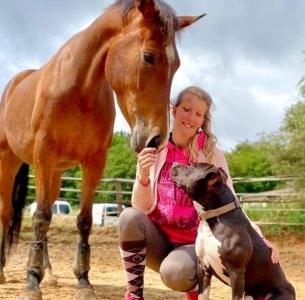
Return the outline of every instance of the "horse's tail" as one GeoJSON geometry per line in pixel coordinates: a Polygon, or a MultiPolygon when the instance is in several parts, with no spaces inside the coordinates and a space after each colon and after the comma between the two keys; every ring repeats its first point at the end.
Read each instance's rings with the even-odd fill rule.
{"type": "Polygon", "coordinates": [[[23,163],[17,173],[14,184],[12,196],[12,205],[13,213],[10,227],[8,231],[7,240],[8,244],[8,255],[13,244],[18,242],[19,235],[21,227],[22,218],[23,212],[26,202],[27,192],[28,186],[28,182],[29,164],[23,163]]]}

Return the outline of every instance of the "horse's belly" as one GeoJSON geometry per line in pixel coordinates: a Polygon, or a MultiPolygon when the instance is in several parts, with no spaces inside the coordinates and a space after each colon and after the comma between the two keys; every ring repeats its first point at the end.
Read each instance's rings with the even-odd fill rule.
{"type": "Polygon", "coordinates": [[[32,154],[34,138],[31,128],[31,121],[35,99],[35,88],[34,90],[37,74],[31,70],[30,71],[20,72],[13,81],[8,91],[7,98],[5,104],[5,114],[4,118],[5,128],[5,134],[9,145],[13,152],[22,160],[30,163],[32,159],[32,154]],[[25,76],[28,72],[28,76],[21,80],[22,76],[25,76]]]}
{"type": "Polygon", "coordinates": [[[32,164],[33,154],[34,140],[34,136],[32,133],[29,118],[30,120],[30,112],[29,114],[25,111],[25,115],[22,116],[19,114],[15,116],[10,112],[5,120],[6,124],[5,125],[5,132],[7,141],[10,148],[16,156],[26,163],[32,164]]]}
{"type": "Polygon", "coordinates": [[[33,148],[34,138],[31,133],[31,131],[26,129],[26,125],[25,124],[23,128],[17,126],[13,129],[7,128],[6,133],[7,142],[8,142],[10,148],[17,157],[21,160],[30,164],[32,164],[33,156],[33,148]]]}
{"type": "Polygon", "coordinates": [[[216,239],[206,222],[202,221],[198,229],[198,233],[196,241],[196,254],[200,260],[205,270],[206,269],[212,269],[216,273],[219,278],[227,284],[230,285],[230,280],[228,276],[224,266],[221,260],[219,250],[221,247],[221,242],[216,239]]]}

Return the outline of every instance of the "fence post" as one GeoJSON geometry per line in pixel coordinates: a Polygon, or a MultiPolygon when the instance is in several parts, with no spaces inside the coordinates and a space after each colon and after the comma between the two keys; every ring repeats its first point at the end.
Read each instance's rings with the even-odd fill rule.
{"type": "Polygon", "coordinates": [[[115,188],[116,202],[118,206],[118,209],[119,215],[122,211],[122,195],[121,190],[122,192],[121,183],[118,179],[115,179],[115,188]]]}

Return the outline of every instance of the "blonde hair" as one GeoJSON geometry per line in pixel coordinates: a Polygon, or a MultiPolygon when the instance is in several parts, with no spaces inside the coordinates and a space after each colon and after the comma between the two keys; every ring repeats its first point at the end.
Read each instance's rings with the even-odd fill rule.
{"type": "MultiPolygon", "coordinates": [[[[207,162],[211,163],[216,145],[217,140],[215,136],[211,130],[211,107],[213,103],[212,99],[208,93],[202,89],[196,86],[189,86],[181,91],[176,98],[172,103],[173,107],[178,107],[180,104],[183,98],[186,94],[191,94],[197,97],[206,103],[208,108],[204,116],[204,120],[203,124],[199,130],[204,132],[206,136],[205,144],[203,150],[202,150],[207,160],[207,162]]],[[[198,161],[197,156],[197,151],[194,149],[197,149],[196,145],[197,139],[197,135],[194,135],[187,148],[190,156],[190,161],[194,162],[198,161]]]]}

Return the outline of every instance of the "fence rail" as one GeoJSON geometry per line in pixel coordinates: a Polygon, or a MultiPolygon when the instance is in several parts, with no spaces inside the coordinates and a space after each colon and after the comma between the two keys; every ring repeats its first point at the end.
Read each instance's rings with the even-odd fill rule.
{"type": "MultiPolygon", "coordinates": [[[[292,190],[288,190],[276,190],[259,193],[236,193],[237,196],[245,210],[250,214],[254,214],[259,212],[260,215],[267,214],[296,214],[301,215],[301,221],[299,222],[278,220],[274,221],[259,219],[255,221],[259,224],[266,225],[293,226],[305,226],[305,193],[298,193],[292,190]],[[296,205],[299,207],[289,207],[289,205],[296,205]]],[[[130,205],[130,201],[134,179],[118,178],[101,178],[101,184],[106,183],[110,183],[114,186],[113,190],[109,190],[98,187],[96,194],[105,195],[112,195],[112,201],[102,201],[105,202],[115,202],[121,205],[121,204],[130,205]],[[127,185],[128,189],[122,188],[127,185]]],[[[299,178],[278,176],[280,177],[270,176],[271,177],[251,178],[233,178],[233,183],[236,184],[264,182],[290,182],[298,180],[305,180],[299,178]]],[[[76,188],[66,187],[65,184],[61,189],[61,193],[69,192],[77,195],[74,198],[80,199],[80,189],[76,188]]],[[[73,177],[62,177],[62,182],[73,182],[79,184],[80,186],[81,178],[73,177]]],[[[60,199],[67,200],[73,204],[78,204],[77,200],[67,199],[61,196],[60,199]]],[[[34,184],[29,184],[29,190],[35,190],[34,184]]],[[[33,176],[31,176],[32,180],[33,182],[33,176]]]]}

